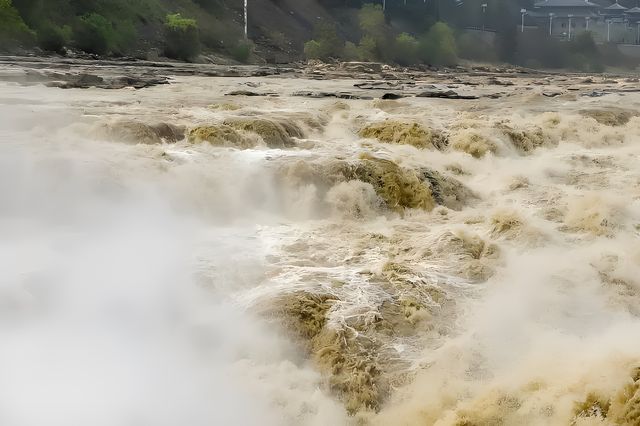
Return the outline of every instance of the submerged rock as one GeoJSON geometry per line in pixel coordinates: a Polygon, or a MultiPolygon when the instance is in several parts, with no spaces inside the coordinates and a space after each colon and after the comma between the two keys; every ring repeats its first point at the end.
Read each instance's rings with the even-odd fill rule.
{"type": "Polygon", "coordinates": [[[509,139],[513,146],[519,151],[524,154],[528,154],[539,147],[556,145],[557,141],[553,138],[541,128],[537,126],[535,126],[522,130],[516,129],[504,124],[497,126],[509,139]]]}
{"type": "Polygon", "coordinates": [[[115,122],[102,124],[97,127],[95,131],[96,136],[100,138],[110,140],[134,144],[158,144],[163,142],[172,143],[184,139],[185,127],[164,123],[159,123],[152,125],[137,121],[131,120],[120,120],[115,122]]]}
{"type": "Polygon", "coordinates": [[[607,396],[593,392],[589,393],[583,401],[579,401],[575,405],[574,411],[576,419],[594,419],[593,424],[636,425],[640,424],[640,368],[636,368],[632,373],[630,379],[615,395],[607,396]]]}
{"type": "Polygon", "coordinates": [[[236,90],[228,93],[224,96],[240,96],[257,97],[264,96],[275,97],[280,96],[276,93],[270,92],[256,92],[248,90],[236,90]]]}
{"type": "Polygon", "coordinates": [[[421,209],[429,212],[438,204],[457,210],[476,197],[471,191],[458,181],[433,170],[424,168],[416,169],[404,168],[389,160],[365,155],[354,161],[339,160],[319,163],[302,161],[286,165],[282,170],[282,176],[288,185],[299,186],[314,185],[326,194],[331,191],[330,204],[347,203],[353,209],[360,209],[355,216],[363,216],[369,213],[369,209],[376,206],[377,200],[371,198],[367,188],[371,187],[383,203],[382,207],[399,212],[409,209],[421,209]],[[341,187],[340,191],[332,190],[341,184],[354,181],[359,181],[369,185],[365,186],[353,184],[341,187]],[[350,197],[345,194],[347,190],[353,191],[350,197]]]}
{"type": "Polygon", "coordinates": [[[601,124],[608,126],[621,126],[625,125],[634,117],[638,116],[638,113],[632,111],[620,109],[587,109],[580,111],[580,114],[586,117],[592,118],[601,124]]]}
{"type": "Polygon", "coordinates": [[[236,130],[257,134],[269,148],[288,148],[296,146],[293,138],[304,138],[304,133],[300,126],[293,122],[288,120],[275,120],[264,118],[234,118],[225,120],[223,124],[236,130]]]}
{"type": "Polygon", "coordinates": [[[198,143],[207,142],[215,146],[233,147],[242,149],[246,149],[255,147],[258,141],[247,137],[236,130],[233,127],[222,124],[218,124],[216,125],[206,125],[197,127],[190,130],[188,138],[189,142],[194,143],[198,143]]]}
{"type": "Polygon", "coordinates": [[[435,130],[429,129],[418,123],[387,120],[387,121],[370,124],[364,127],[359,132],[359,136],[366,138],[372,138],[385,143],[413,145],[418,148],[434,148],[442,150],[448,145],[448,138],[441,132],[435,130]]]}
{"type": "Polygon", "coordinates": [[[265,313],[282,322],[285,328],[298,338],[310,355],[320,372],[327,376],[328,386],[344,403],[348,412],[354,414],[363,409],[377,410],[389,391],[389,386],[376,359],[380,350],[379,344],[364,335],[372,328],[365,324],[354,324],[348,328],[336,327],[329,324],[329,314],[333,305],[340,302],[338,298],[329,294],[315,294],[305,290],[284,295],[270,301],[265,313]]]}
{"type": "Polygon", "coordinates": [[[472,100],[479,99],[479,97],[475,95],[464,95],[459,93],[452,90],[429,89],[416,94],[416,97],[435,98],[440,98],[462,100],[472,100]]]}
{"type": "Polygon", "coordinates": [[[430,184],[432,195],[436,203],[454,210],[460,210],[471,200],[477,198],[475,194],[456,179],[450,178],[434,170],[424,169],[421,172],[423,179],[430,184]]]}
{"type": "Polygon", "coordinates": [[[391,161],[373,157],[364,157],[359,163],[345,170],[347,178],[359,180],[371,184],[380,198],[384,200],[390,209],[402,211],[406,208],[420,209],[430,211],[435,207],[435,201],[432,194],[430,185],[423,181],[421,174],[413,170],[403,168],[391,161]]]}
{"type": "Polygon", "coordinates": [[[104,78],[97,75],[85,73],[79,74],[55,74],[55,80],[47,83],[48,87],[55,87],[64,89],[79,88],[84,89],[94,87],[104,89],[122,89],[128,87],[132,87],[136,89],[140,89],[157,85],[169,84],[169,80],[165,77],[145,76],[122,76],[111,78],[104,78]]]}
{"type": "Polygon", "coordinates": [[[486,136],[476,131],[465,129],[454,133],[450,136],[451,142],[451,147],[455,150],[467,153],[476,158],[481,158],[490,153],[496,153],[498,149],[498,145],[486,136]]]}

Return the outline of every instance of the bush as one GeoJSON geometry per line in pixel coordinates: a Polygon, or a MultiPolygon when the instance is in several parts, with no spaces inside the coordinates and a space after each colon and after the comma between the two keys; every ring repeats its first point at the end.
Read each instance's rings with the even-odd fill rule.
{"type": "Polygon", "coordinates": [[[374,38],[384,36],[385,22],[385,18],[381,5],[365,4],[358,13],[359,26],[364,35],[368,35],[374,37],[374,38]]]}
{"type": "Polygon", "coordinates": [[[0,0],[0,47],[10,47],[19,44],[32,44],[34,37],[34,32],[26,25],[16,9],[13,6],[11,0],[0,0]]]}
{"type": "Polygon", "coordinates": [[[365,4],[358,13],[358,19],[359,27],[363,34],[360,44],[361,46],[361,54],[365,56],[367,60],[388,60],[393,58],[392,45],[388,40],[392,40],[388,26],[386,24],[384,14],[380,5],[365,4]]]}
{"type": "Polygon", "coordinates": [[[96,13],[91,13],[80,18],[76,26],[73,37],[77,47],[85,52],[100,55],[105,55],[111,51],[116,35],[115,31],[111,22],[101,15],[96,13]]]}
{"type": "Polygon", "coordinates": [[[319,41],[314,40],[310,40],[304,44],[304,54],[307,59],[324,59],[323,49],[319,41]]]}
{"type": "Polygon", "coordinates": [[[336,26],[332,23],[324,21],[320,21],[314,28],[314,39],[306,43],[304,48],[305,56],[309,59],[319,59],[323,60],[340,57],[342,54],[344,43],[337,33],[336,26]]]}
{"type": "Polygon", "coordinates": [[[197,23],[194,19],[183,18],[179,13],[167,15],[165,23],[165,55],[170,58],[188,61],[193,60],[200,52],[200,42],[197,23]]]}
{"type": "Polygon", "coordinates": [[[453,32],[446,23],[438,22],[432,26],[424,37],[420,41],[420,54],[424,62],[433,65],[441,65],[448,66],[457,64],[457,51],[455,39],[453,32]]]}
{"type": "Polygon", "coordinates": [[[114,54],[124,54],[132,50],[138,40],[136,27],[133,22],[129,20],[115,21],[113,27],[115,31],[112,41],[111,49],[114,54]]]}
{"type": "Polygon", "coordinates": [[[369,61],[373,61],[378,59],[377,49],[377,45],[376,41],[373,37],[369,36],[363,36],[358,46],[359,56],[361,60],[369,61]]]}
{"type": "Polygon", "coordinates": [[[230,50],[230,54],[232,58],[239,62],[246,63],[249,59],[251,55],[253,48],[253,44],[249,41],[243,41],[245,40],[239,42],[234,46],[230,50]]]}
{"type": "Polygon", "coordinates": [[[396,37],[395,43],[394,58],[397,63],[401,65],[411,65],[419,62],[419,44],[415,38],[405,32],[396,37]]]}
{"type": "Polygon", "coordinates": [[[347,61],[353,61],[360,60],[361,58],[360,52],[359,48],[352,42],[348,41],[345,44],[343,51],[342,58],[343,59],[347,61]]]}
{"type": "Polygon", "coordinates": [[[69,28],[63,29],[53,25],[47,25],[37,31],[37,38],[38,46],[44,50],[49,52],[64,53],[65,51],[65,46],[69,39],[69,28]]]}

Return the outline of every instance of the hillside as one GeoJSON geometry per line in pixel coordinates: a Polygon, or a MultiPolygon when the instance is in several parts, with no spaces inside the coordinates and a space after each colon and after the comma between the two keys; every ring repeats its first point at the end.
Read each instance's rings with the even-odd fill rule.
{"type": "MultiPolygon", "coordinates": [[[[195,33],[203,52],[229,55],[239,60],[248,60],[248,51],[254,48],[257,54],[268,61],[286,61],[302,57],[304,43],[313,37],[314,28],[320,22],[327,22],[334,26],[341,39],[357,42],[361,36],[357,18],[358,10],[367,2],[359,0],[249,0],[249,38],[253,44],[243,42],[243,0],[0,0],[0,49],[11,50],[38,47],[45,51],[62,51],[66,48],[101,55],[145,57],[156,52],[163,54],[167,36],[167,15],[180,13],[182,31],[192,25],[188,20],[194,19],[195,33]]],[[[456,1],[425,2],[421,0],[388,1],[386,15],[387,24],[397,33],[404,31],[416,34],[422,33],[439,18],[463,25],[468,16],[473,16],[477,0],[468,0],[463,7],[456,7],[456,1]]],[[[515,3],[504,0],[491,0],[496,10],[515,3]]],[[[196,39],[180,34],[188,44],[196,39]]]]}

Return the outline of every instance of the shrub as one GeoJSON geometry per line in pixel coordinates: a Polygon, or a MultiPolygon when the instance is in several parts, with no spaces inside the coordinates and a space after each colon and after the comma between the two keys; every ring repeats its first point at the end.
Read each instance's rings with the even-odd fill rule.
{"type": "Polygon", "coordinates": [[[454,34],[447,24],[439,22],[432,26],[424,37],[420,41],[420,53],[424,62],[433,65],[455,65],[457,62],[457,52],[454,34]]]}
{"type": "Polygon", "coordinates": [[[370,61],[377,60],[378,56],[377,51],[377,45],[376,41],[373,37],[369,36],[363,36],[358,46],[359,56],[361,60],[370,61]]]}
{"type": "Polygon", "coordinates": [[[230,54],[232,58],[239,62],[246,63],[250,59],[251,53],[253,49],[253,45],[250,41],[246,41],[242,40],[230,49],[230,54]]]}
{"type": "Polygon", "coordinates": [[[304,44],[304,54],[307,59],[324,59],[323,49],[319,41],[314,40],[310,40],[304,44]]]}
{"type": "Polygon", "coordinates": [[[342,40],[337,33],[336,26],[332,23],[324,21],[320,21],[314,28],[314,39],[306,43],[304,48],[305,56],[309,59],[322,59],[324,60],[341,56],[344,44],[342,40]]]}
{"type": "Polygon", "coordinates": [[[401,65],[411,65],[419,62],[419,44],[415,38],[405,32],[396,37],[395,42],[394,57],[395,61],[401,65]]]}
{"type": "Polygon", "coordinates": [[[361,42],[361,53],[365,56],[367,60],[387,60],[393,58],[392,45],[388,40],[392,40],[388,26],[386,24],[384,14],[380,5],[365,4],[358,13],[358,23],[363,35],[361,42]]]}
{"type": "Polygon", "coordinates": [[[77,47],[86,52],[100,55],[104,55],[110,52],[116,35],[115,31],[111,22],[101,15],[96,13],[91,13],[80,18],[76,26],[73,37],[77,47]]]}
{"type": "Polygon", "coordinates": [[[11,0],[0,0],[0,47],[9,47],[18,44],[32,44],[34,37],[34,32],[26,25],[16,9],[13,6],[11,0]]]}
{"type": "Polygon", "coordinates": [[[133,22],[129,20],[114,21],[113,27],[115,31],[112,43],[111,50],[117,54],[123,54],[132,50],[138,40],[136,27],[133,22]]]}
{"type": "Polygon", "coordinates": [[[170,58],[189,61],[194,59],[200,52],[200,43],[197,22],[193,19],[183,18],[179,13],[167,15],[165,23],[165,55],[170,58]]]}
{"type": "Polygon", "coordinates": [[[380,37],[384,36],[385,22],[385,18],[381,5],[366,4],[359,10],[358,16],[359,26],[364,35],[368,35],[374,37],[380,37]]]}
{"type": "Polygon", "coordinates": [[[359,48],[352,42],[348,41],[345,44],[343,51],[342,58],[347,61],[351,61],[360,60],[361,58],[360,52],[359,48]]]}
{"type": "Polygon", "coordinates": [[[68,26],[66,30],[54,25],[49,24],[37,30],[37,38],[38,46],[44,50],[49,52],[64,53],[66,44],[69,38],[68,26]]]}

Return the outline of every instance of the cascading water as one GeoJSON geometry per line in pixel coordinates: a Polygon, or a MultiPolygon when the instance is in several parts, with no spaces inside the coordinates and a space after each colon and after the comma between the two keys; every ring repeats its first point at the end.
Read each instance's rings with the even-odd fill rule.
{"type": "Polygon", "coordinates": [[[640,405],[639,359],[640,229],[640,120],[632,113],[636,95],[551,100],[515,86],[508,97],[467,102],[413,98],[393,101],[311,99],[287,96],[298,89],[344,90],[353,82],[255,77],[253,84],[282,97],[226,98],[220,95],[246,82],[242,79],[177,77],[172,85],[136,91],[70,90],[0,83],[0,374],[0,424],[13,426],[86,424],[295,425],[347,424],[448,425],[638,424],[640,405]]]}

